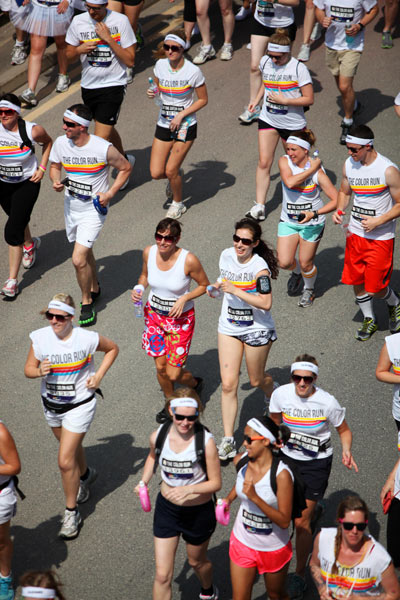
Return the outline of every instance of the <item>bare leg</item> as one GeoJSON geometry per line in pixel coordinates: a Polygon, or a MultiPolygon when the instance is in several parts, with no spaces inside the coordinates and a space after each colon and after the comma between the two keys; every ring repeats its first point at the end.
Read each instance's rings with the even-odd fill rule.
{"type": "Polygon", "coordinates": [[[265,573],[264,577],[268,598],[271,600],[289,600],[286,590],[285,584],[290,560],[281,570],[273,573],[265,573]]]}
{"type": "Polygon", "coordinates": [[[385,6],[384,15],[385,21],[384,25],[383,32],[390,32],[394,28],[399,6],[399,0],[385,0],[385,6]]]}
{"type": "Polygon", "coordinates": [[[13,551],[13,544],[12,540],[10,536],[10,521],[9,521],[0,525],[0,572],[3,577],[8,577],[11,572],[11,566],[13,551]]]}
{"type": "Polygon", "coordinates": [[[171,600],[172,594],[171,584],[173,575],[175,555],[179,541],[179,537],[165,538],[159,538],[155,537],[154,540],[155,553],[156,571],[153,587],[153,600],[171,600]]]}
{"type": "Polygon", "coordinates": [[[179,172],[181,166],[185,158],[193,144],[194,140],[191,140],[184,143],[180,142],[174,142],[165,168],[165,173],[170,183],[171,189],[173,196],[173,200],[178,203],[182,201],[182,178],[179,172]]]}
{"type": "Polygon", "coordinates": [[[230,566],[231,578],[233,593],[233,600],[251,600],[252,590],[256,573],[256,567],[246,568],[239,566],[230,559],[230,566]]]}
{"type": "Polygon", "coordinates": [[[234,427],[238,409],[238,403],[237,392],[239,381],[240,367],[243,355],[244,345],[241,341],[231,336],[218,333],[218,349],[221,379],[222,383],[221,405],[224,434],[225,437],[233,437],[234,431],[234,427]]]}
{"type": "Polygon", "coordinates": [[[22,245],[17,246],[13,246],[9,245],[9,274],[10,272],[9,279],[17,279],[19,270],[21,264],[23,251],[22,245]]]}
{"type": "Polygon", "coordinates": [[[229,44],[231,43],[235,24],[235,20],[233,11],[232,6],[232,0],[219,0],[219,2],[223,24],[224,36],[224,43],[229,44]]]}
{"type": "Polygon", "coordinates": [[[246,362],[250,383],[253,387],[257,387],[262,390],[267,398],[271,397],[273,390],[273,379],[269,374],[265,372],[265,368],[272,342],[268,342],[267,345],[255,347],[244,344],[244,349],[246,362]]]}
{"type": "Polygon", "coordinates": [[[72,261],[75,268],[77,280],[82,293],[82,304],[91,304],[92,301],[90,292],[95,283],[97,285],[97,277],[93,278],[92,263],[94,260],[92,249],[75,242],[75,244],[72,256],[72,261]]]}
{"type": "Polygon", "coordinates": [[[311,520],[317,502],[312,500],[306,499],[307,506],[302,513],[301,518],[295,519],[296,539],[296,557],[297,561],[296,568],[296,573],[304,578],[308,557],[312,548],[312,543],[311,520]]]}
{"type": "Polygon", "coordinates": [[[189,565],[193,568],[200,582],[202,587],[206,589],[211,587],[213,582],[213,572],[212,565],[207,555],[207,550],[210,539],[209,539],[200,545],[192,545],[186,542],[186,547],[189,565]]]}
{"type": "Polygon", "coordinates": [[[65,41],[65,36],[55,36],[54,39],[56,45],[57,51],[57,57],[59,69],[59,73],[65,75],[67,74],[68,62],[66,55],[66,49],[67,45],[65,41]]]}
{"type": "Polygon", "coordinates": [[[97,269],[94,255],[92,249],[90,249],[90,251],[87,256],[87,261],[91,270],[91,280],[92,278],[91,292],[98,292],[99,290],[97,274],[97,269]]]}
{"type": "Polygon", "coordinates": [[[312,0],[305,0],[305,13],[303,29],[303,43],[309,45],[312,31],[315,23],[315,7],[312,0]]]}
{"type": "Polygon", "coordinates": [[[154,358],[156,367],[157,379],[164,394],[165,398],[171,396],[174,390],[174,386],[167,374],[167,366],[166,359],[165,355],[154,358]]]}
{"type": "Polygon", "coordinates": [[[353,87],[353,77],[345,77],[340,75],[335,78],[339,90],[341,94],[343,107],[345,118],[352,119],[356,96],[353,87]]]}
{"type": "Polygon", "coordinates": [[[196,13],[197,21],[201,36],[202,40],[202,44],[206,46],[211,45],[210,30],[210,21],[208,16],[209,0],[196,0],[196,13]]]}
{"type": "Polygon", "coordinates": [[[124,155],[124,151],[122,146],[122,142],[120,137],[114,126],[105,124],[95,121],[95,134],[102,138],[111,142],[122,155],[124,155]]]}
{"type": "Polygon", "coordinates": [[[259,134],[258,138],[259,144],[259,159],[256,174],[256,202],[259,204],[265,205],[270,183],[270,171],[273,161],[275,151],[279,141],[279,133],[274,129],[267,129],[265,130],[259,130],[259,134]]]}
{"type": "Polygon", "coordinates": [[[250,77],[250,101],[255,98],[260,88],[261,84],[261,73],[259,67],[260,61],[265,52],[269,38],[264,36],[251,35],[251,54],[250,77]]]}
{"type": "Polygon", "coordinates": [[[166,166],[170,152],[172,148],[174,142],[165,142],[154,137],[153,141],[151,154],[150,161],[150,171],[152,179],[164,179],[167,177],[166,172],[166,166]]]}
{"type": "Polygon", "coordinates": [[[33,91],[35,91],[39,77],[40,76],[42,59],[46,48],[47,38],[43,36],[39,36],[31,33],[31,47],[28,62],[28,87],[33,91]]]}
{"type": "Polygon", "coordinates": [[[86,470],[86,461],[84,456],[84,452],[82,445],[85,433],[77,433],[71,432],[62,427],[60,428],[53,428],[53,433],[60,442],[58,460],[61,473],[66,503],[66,507],[71,508],[75,508],[76,504],[76,500],[80,483],[80,477],[86,470]],[[83,467],[85,470],[82,472],[83,467]]]}

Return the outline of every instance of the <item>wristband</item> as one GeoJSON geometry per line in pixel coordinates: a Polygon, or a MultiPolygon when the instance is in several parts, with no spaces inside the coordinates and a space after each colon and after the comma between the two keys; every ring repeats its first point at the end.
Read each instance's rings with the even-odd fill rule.
{"type": "Polygon", "coordinates": [[[47,168],[40,164],[38,168],[44,173],[46,172],[47,168]]]}
{"type": "Polygon", "coordinates": [[[314,210],[313,213],[314,217],[313,215],[313,219],[318,219],[319,215],[317,210],[314,210]]]}
{"type": "Polygon", "coordinates": [[[364,29],[365,25],[360,22],[358,24],[359,28],[360,26],[360,31],[362,31],[364,29]]]}

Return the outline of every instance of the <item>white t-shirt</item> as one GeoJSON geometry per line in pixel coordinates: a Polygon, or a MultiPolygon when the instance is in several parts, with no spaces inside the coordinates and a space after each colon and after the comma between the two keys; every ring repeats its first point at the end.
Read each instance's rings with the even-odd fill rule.
{"type": "Polygon", "coordinates": [[[361,560],[353,567],[349,567],[342,565],[338,562],[338,573],[334,574],[332,570],[335,559],[335,540],[337,528],[322,528],[320,533],[318,557],[320,562],[320,571],[327,589],[333,598],[349,597],[353,594],[367,595],[373,597],[378,595],[383,591],[380,587],[380,583],[382,578],[382,574],[387,568],[391,562],[391,557],[382,545],[375,540],[372,536],[367,534],[368,539],[372,542],[372,545],[361,560]]]}
{"type": "MultiPolygon", "coordinates": [[[[73,46],[78,46],[83,43],[97,42],[97,49],[88,54],[81,54],[82,71],[81,86],[86,89],[95,89],[114,86],[127,85],[126,66],[115,54],[107,43],[100,39],[95,31],[96,21],[92,19],[87,11],[73,18],[66,35],[66,42],[73,46]]],[[[107,26],[113,39],[123,48],[127,48],[136,43],[136,38],[128,19],[126,16],[113,11],[107,10],[107,14],[102,22],[107,26]]]]}
{"type": "Polygon", "coordinates": [[[362,52],[364,47],[364,30],[362,29],[358,34],[353,37],[346,36],[345,27],[346,25],[359,23],[363,16],[373,8],[377,4],[376,0],[313,0],[314,5],[318,8],[324,11],[327,17],[332,17],[332,21],[326,31],[325,38],[325,43],[327,47],[338,51],[345,50],[353,50],[362,52]]]}
{"type": "MultiPolygon", "coordinates": [[[[161,107],[157,124],[162,127],[169,128],[170,122],[180,111],[184,110],[192,105],[194,101],[195,88],[199,87],[205,83],[205,79],[199,67],[195,65],[188,60],[184,58],[184,65],[177,71],[172,71],[170,65],[168,58],[164,58],[157,61],[153,72],[159,81],[160,98],[163,103],[161,107]]],[[[189,126],[197,122],[195,112],[186,118],[189,126]]]]}
{"type": "Polygon", "coordinates": [[[254,14],[254,18],[261,24],[266,27],[275,28],[282,28],[289,27],[294,21],[294,13],[292,7],[279,4],[277,1],[273,3],[267,0],[257,0],[256,7],[254,14]]]}
{"type": "MultiPolygon", "coordinates": [[[[400,376],[400,337],[400,333],[385,337],[385,341],[387,350],[394,374],[400,376]]],[[[400,377],[399,378],[399,383],[393,385],[393,391],[392,414],[395,420],[400,421],[400,377]]],[[[400,445],[399,448],[400,451],[400,445]]]]}
{"type": "Polygon", "coordinates": [[[260,115],[260,118],[275,127],[283,129],[296,130],[300,130],[304,128],[306,124],[303,107],[299,106],[290,106],[277,104],[268,100],[268,94],[271,92],[280,92],[289,98],[300,98],[302,94],[300,88],[308,84],[312,84],[312,80],[309,72],[307,68],[303,63],[292,57],[285,65],[280,66],[276,64],[267,56],[263,56],[259,65],[265,89],[263,103],[260,115]]]}
{"type": "MultiPolygon", "coordinates": [[[[244,301],[236,296],[228,293],[224,293],[221,312],[219,319],[218,332],[227,335],[242,335],[255,331],[268,330],[272,331],[275,330],[275,324],[269,311],[257,308],[248,304],[244,301]]],[[[262,257],[254,253],[250,260],[243,264],[238,261],[236,253],[233,247],[224,250],[221,254],[219,262],[220,274],[220,279],[225,279],[229,281],[236,287],[250,294],[256,294],[256,276],[260,271],[265,270],[269,271],[268,265],[262,257]]]]}
{"type": "MultiPolygon", "coordinates": [[[[0,122],[0,180],[9,183],[16,183],[27,180],[34,174],[37,169],[37,159],[31,149],[26,146],[21,147],[22,140],[18,130],[15,132],[8,131],[0,122]]],[[[35,145],[32,134],[32,129],[37,124],[25,120],[27,136],[35,145]]]]}
{"type": "MultiPolygon", "coordinates": [[[[249,500],[243,492],[243,485],[248,465],[244,465],[237,474],[236,487],[236,492],[241,502],[233,528],[233,532],[236,538],[242,543],[248,547],[258,551],[269,552],[278,550],[286,546],[290,540],[288,529],[283,529],[269,519],[256,504],[249,500]]],[[[269,471],[255,485],[255,490],[258,496],[273,508],[278,509],[278,504],[277,497],[272,490],[269,471]]],[[[293,479],[292,473],[288,466],[281,461],[278,466],[276,476],[283,470],[287,470],[293,479]]]]}
{"type": "Polygon", "coordinates": [[[54,332],[52,328],[48,326],[34,331],[30,334],[35,358],[41,362],[47,358],[51,364],[51,372],[41,380],[41,395],[53,403],[62,404],[76,404],[91,396],[95,390],[86,387],[86,380],[95,373],[93,356],[99,344],[99,334],[95,332],[86,330],[78,327],[74,327],[71,336],[66,340],[61,340],[54,332]]]}
{"type": "Polygon", "coordinates": [[[399,92],[396,97],[395,100],[394,104],[397,106],[400,106],[400,92],[399,92]]]}
{"type": "Polygon", "coordinates": [[[361,237],[376,240],[385,240],[395,237],[396,220],[394,219],[384,224],[377,227],[370,232],[365,232],[361,225],[361,218],[365,216],[379,216],[385,214],[393,207],[394,203],[389,191],[386,181],[385,173],[387,168],[393,166],[398,169],[396,165],[387,158],[377,152],[377,158],[369,165],[363,165],[359,162],[354,161],[352,157],[348,158],[345,163],[345,173],[352,191],[354,194],[349,225],[349,232],[354,233],[361,237]]]}
{"type": "MultiPolygon", "coordinates": [[[[323,202],[320,196],[320,189],[318,181],[318,171],[294,188],[287,188],[282,180],[282,208],[280,218],[281,221],[293,223],[298,223],[298,217],[300,213],[307,211],[314,211],[323,207],[323,202]]],[[[310,166],[309,162],[303,167],[296,166],[286,154],[285,156],[289,167],[293,175],[297,175],[307,170],[310,166]]],[[[325,215],[319,215],[318,219],[314,219],[304,224],[304,226],[313,225],[319,225],[325,223],[325,215]]]]}
{"type": "Polygon", "coordinates": [[[270,413],[282,413],[282,423],[291,429],[291,436],[286,445],[282,448],[282,452],[293,459],[305,461],[325,458],[332,455],[333,450],[330,444],[331,435],[329,425],[330,424],[334,427],[340,427],[345,417],[345,409],[340,406],[335,397],[316,386],[314,394],[307,398],[301,398],[296,394],[294,382],[279,387],[272,394],[269,409],[270,413]],[[320,448],[327,444],[325,450],[320,448]]]}

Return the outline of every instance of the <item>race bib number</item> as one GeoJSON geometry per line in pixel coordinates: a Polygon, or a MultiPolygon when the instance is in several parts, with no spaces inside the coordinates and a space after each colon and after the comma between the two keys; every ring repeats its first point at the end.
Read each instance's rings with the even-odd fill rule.
{"type": "Polygon", "coordinates": [[[301,451],[308,455],[313,457],[317,456],[319,451],[320,445],[320,440],[317,438],[293,432],[291,432],[289,440],[287,443],[288,448],[301,451]]]}
{"type": "Polygon", "coordinates": [[[288,110],[287,106],[271,102],[272,101],[266,100],[266,109],[268,113],[275,114],[287,114],[288,110]]]}
{"type": "Polygon", "coordinates": [[[299,218],[300,213],[313,210],[312,209],[312,204],[311,202],[299,204],[297,203],[295,204],[287,202],[287,212],[290,219],[298,221],[298,216],[299,218]]]}
{"type": "Polygon", "coordinates": [[[180,112],[185,109],[184,108],[183,106],[178,106],[163,104],[161,110],[161,115],[164,119],[171,120],[180,112]]]}
{"type": "Polygon", "coordinates": [[[70,402],[74,400],[76,396],[75,388],[75,384],[68,384],[52,383],[46,382],[46,395],[48,400],[53,400],[62,403],[66,403],[70,402]]]}
{"type": "Polygon", "coordinates": [[[168,315],[170,311],[174,305],[176,301],[175,299],[164,299],[157,296],[153,294],[149,302],[151,307],[158,313],[164,315],[168,315]]]}
{"type": "Polygon", "coordinates": [[[243,509],[242,514],[242,521],[243,525],[247,532],[254,534],[269,535],[272,533],[272,523],[270,519],[266,516],[257,515],[249,512],[243,509]]]}
{"type": "Polygon", "coordinates": [[[338,23],[342,23],[344,24],[353,22],[354,18],[354,8],[350,7],[346,7],[338,6],[331,5],[330,12],[333,21],[338,23]]]}
{"type": "Polygon", "coordinates": [[[233,308],[228,306],[227,310],[228,314],[228,322],[229,322],[235,325],[242,326],[251,326],[254,322],[252,309],[239,309],[233,308]]]}
{"type": "Polygon", "coordinates": [[[110,67],[112,60],[112,52],[109,46],[101,44],[91,52],[87,56],[89,65],[93,67],[110,67]]]}
{"type": "Polygon", "coordinates": [[[193,478],[194,474],[193,469],[193,465],[191,461],[171,461],[163,458],[161,467],[166,477],[170,480],[187,480],[193,478]]]}
{"type": "Polygon", "coordinates": [[[68,181],[68,194],[73,197],[82,200],[87,200],[91,199],[92,195],[92,185],[74,181],[70,179],[68,181]]]}
{"type": "Polygon", "coordinates": [[[269,2],[265,2],[264,0],[259,0],[257,7],[257,13],[259,17],[264,18],[272,18],[275,16],[275,12],[273,3],[269,2]]]}
{"type": "Polygon", "coordinates": [[[8,166],[0,165],[0,177],[3,181],[15,183],[21,180],[23,176],[23,171],[22,166],[8,166]]]}
{"type": "Polygon", "coordinates": [[[354,204],[351,210],[351,216],[358,221],[361,221],[363,218],[368,217],[372,217],[376,216],[376,210],[374,209],[369,209],[355,205],[354,204]]]}

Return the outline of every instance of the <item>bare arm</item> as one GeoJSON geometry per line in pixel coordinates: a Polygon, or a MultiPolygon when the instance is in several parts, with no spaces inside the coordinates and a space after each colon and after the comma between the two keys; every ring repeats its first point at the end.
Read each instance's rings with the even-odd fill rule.
{"type": "Polygon", "coordinates": [[[289,527],[291,519],[293,496],[293,481],[288,471],[284,468],[277,477],[277,489],[278,509],[273,508],[257,495],[253,482],[251,478],[247,478],[248,472],[246,474],[243,485],[243,491],[246,495],[267,517],[281,528],[285,528],[289,527]]]}
{"type": "MultiPolygon", "coordinates": [[[[157,435],[157,431],[154,431],[150,436],[150,450],[145,462],[141,479],[146,485],[148,485],[153,475],[155,462],[156,461],[155,446],[157,435]]],[[[140,490],[139,483],[135,488],[135,493],[139,496],[139,488],[140,490]]]]}
{"type": "Polygon", "coordinates": [[[275,424],[279,426],[282,422],[282,413],[280,412],[278,413],[271,413],[269,414],[270,418],[274,421],[275,424]]]}
{"type": "Polygon", "coordinates": [[[77,59],[83,54],[87,54],[95,50],[97,46],[97,42],[89,41],[91,42],[87,42],[81,43],[75,46],[67,43],[66,48],[66,55],[69,62],[73,62],[77,59]]]}
{"type": "Polygon", "coordinates": [[[345,171],[345,167],[343,167],[342,176],[342,180],[338,195],[337,206],[337,210],[332,214],[332,219],[335,224],[342,224],[342,215],[338,213],[340,212],[344,213],[350,201],[351,197],[351,188],[346,175],[345,171]]]}
{"type": "Polygon", "coordinates": [[[318,592],[321,600],[331,600],[331,597],[321,574],[320,563],[318,556],[319,550],[319,546],[320,532],[316,537],[314,542],[312,555],[309,563],[311,574],[318,592]]]}
{"type": "Polygon", "coordinates": [[[301,94],[298,98],[290,98],[282,92],[278,92],[270,91],[268,94],[268,99],[272,102],[288,106],[303,106],[301,107],[311,106],[314,102],[314,96],[313,87],[311,83],[305,85],[300,88],[301,94]]]}
{"type": "MultiPolygon", "coordinates": [[[[272,306],[272,293],[266,294],[254,293],[250,293],[240,289],[233,285],[231,281],[224,279],[219,286],[224,292],[232,294],[239,298],[245,302],[249,305],[263,310],[270,310],[272,306]]],[[[265,269],[257,273],[256,278],[257,279],[261,276],[271,276],[268,270],[265,269]]]]}
{"type": "Polygon", "coordinates": [[[35,357],[33,347],[31,343],[28,355],[25,365],[24,369],[24,373],[27,378],[40,378],[45,376],[50,373],[51,367],[50,361],[47,359],[41,362],[35,357]]]}
{"type": "Polygon", "coordinates": [[[196,88],[195,87],[196,94],[198,99],[190,106],[184,110],[177,113],[173,119],[171,120],[170,127],[171,130],[179,129],[184,118],[194,113],[207,105],[208,101],[208,97],[206,85],[204,84],[196,88]]]}
{"type": "Polygon", "coordinates": [[[118,173],[113,184],[106,193],[99,193],[99,202],[105,207],[119,190],[129,177],[132,171],[132,167],[129,162],[114,146],[110,145],[107,152],[107,161],[110,166],[118,170],[118,173]]]}
{"type": "Polygon", "coordinates": [[[250,102],[248,106],[248,109],[252,112],[254,111],[256,106],[261,104],[260,103],[263,98],[265,89],[264,84],[262,81],[261,84],[257,94],[255,98],[250,100],[250,102]]]}
{"type": "Polygon", "coordinates": [[[358,467],[353,457],[351,452],[352,442],[352,433],[345,419],[340,426],[336,427],[336,429],[340,437],[342,448],[342,463],[350,470],[354,467],[355,472],[358,472],[358,467]]]}
{"type": "Polygon", "coordinates": [[[116,56],[121,60],[125,66],[130,67],[134,67],[135,55],[135,44],[128,47],[124,48],[115,41],[110,32],[106,24],[102,21],[97,23],[95,27],[96,32],[100,39],[107,43],[116,56]]]}
{"type": "MultiPolygon", "coordinates": [[[[398,600],[400,593],[400,589],[399,582],[397,578],[395,570],[392,561],[387,568],[382,574],[381,582],[384,592],[375,596],[374,595],[374,599],[381,600],[398,600]]],[[[350,600],[369,600],[371,597],[367,595],[359,594],[350,594],[350,600]]]]}
{"type": "Polygon", "coordinates": [[[59,192],[63,191],[64,187],[64,185],[60,183],[61,179],[61,170],[62,166],[61,163],[56,163],[52,162],[50,166],[49,176],[53,184],[53,189],[58,192],[59,192]]]}
{"type": "MultiPolygon", "coordinates": [[[[39,125],[35,125],[32,129],[32,136],[35,142],[36,142],[42,146],[42,156],[40,164],[45,169],[46,169],[52,145],[52,140],[43,127],[39,125]]],[[[44,175],[44,171],[38,167],[37,169],[30,179],[30,180],[34,182],[40,182],[44,175]]]]}
{"type": "Polygon", "coordinates": [[[185,274],[191,277],[198,285],[193,290],[188,292],[176,300],[168,315],[168,316],[177,318],[182,314],[185,304],[189,301],[201,296],[206,292],[206,288],[209,283],[208,278],[198,258],[194,254],[190,253],[186,256],[185,267],[185,274]]]}
{"type": "Polygon", "coordinates": [[[391,371],[392,367],[392,363],[389,357],[387,349],[386,342],[382,347],[375,373],[377,380],[383,382],[393,384],[400,384],[400,380],[399,376],[391,371]]]}
{"type": "Polygon", "coordinates": [[[13,476],[18,474],[21,470],[21,464],[17,449],[13,438],[5,425],[0,422],[0,454],[4,462],[5,463],[0,465],[0,475],[7,476],[13,476]]]}
{"type": "Polygon", "coordinates": [[[381,491],[380,497],[381,501],[381,503],[389,490],[393,495],[394,491],[395,480],[397,469],[399,468],[400,462],[400,458],[396,463],[394,467],[388,477],[381,491]]]}
{"type": "Polygon", "coordinates": [[[321,160],[318,158],[314,159],[310,157],[310,167],[306,169],[300,173],[293,175],[288,163],[286,156],[282,156],[278,162],[280,173],[281,178],[287,188],[291,189],[299,185],[305,181],[320,169],[321,165],[321,160]]]}
{"type": "Polygon", "coordinates": [[[93,376],[89,377],[86,382],[86,387],[92,389],[97,389],[100,384],[102,379],[114,362],[118,355],[119,351],[117,344],[108,338],[100,335],[99,338],[99,343],[97,347],[96,351],[104,352],[104,356],[102,361],[99,367],[93,376]]]}
{"type": "Polygon", "coordinates": [[[332,17],[327,17],[324,10],[320,9],[317,7],[315,7],[315,15],[316,19],[324,28],[328,28],[332,21],[332,17]]]}

